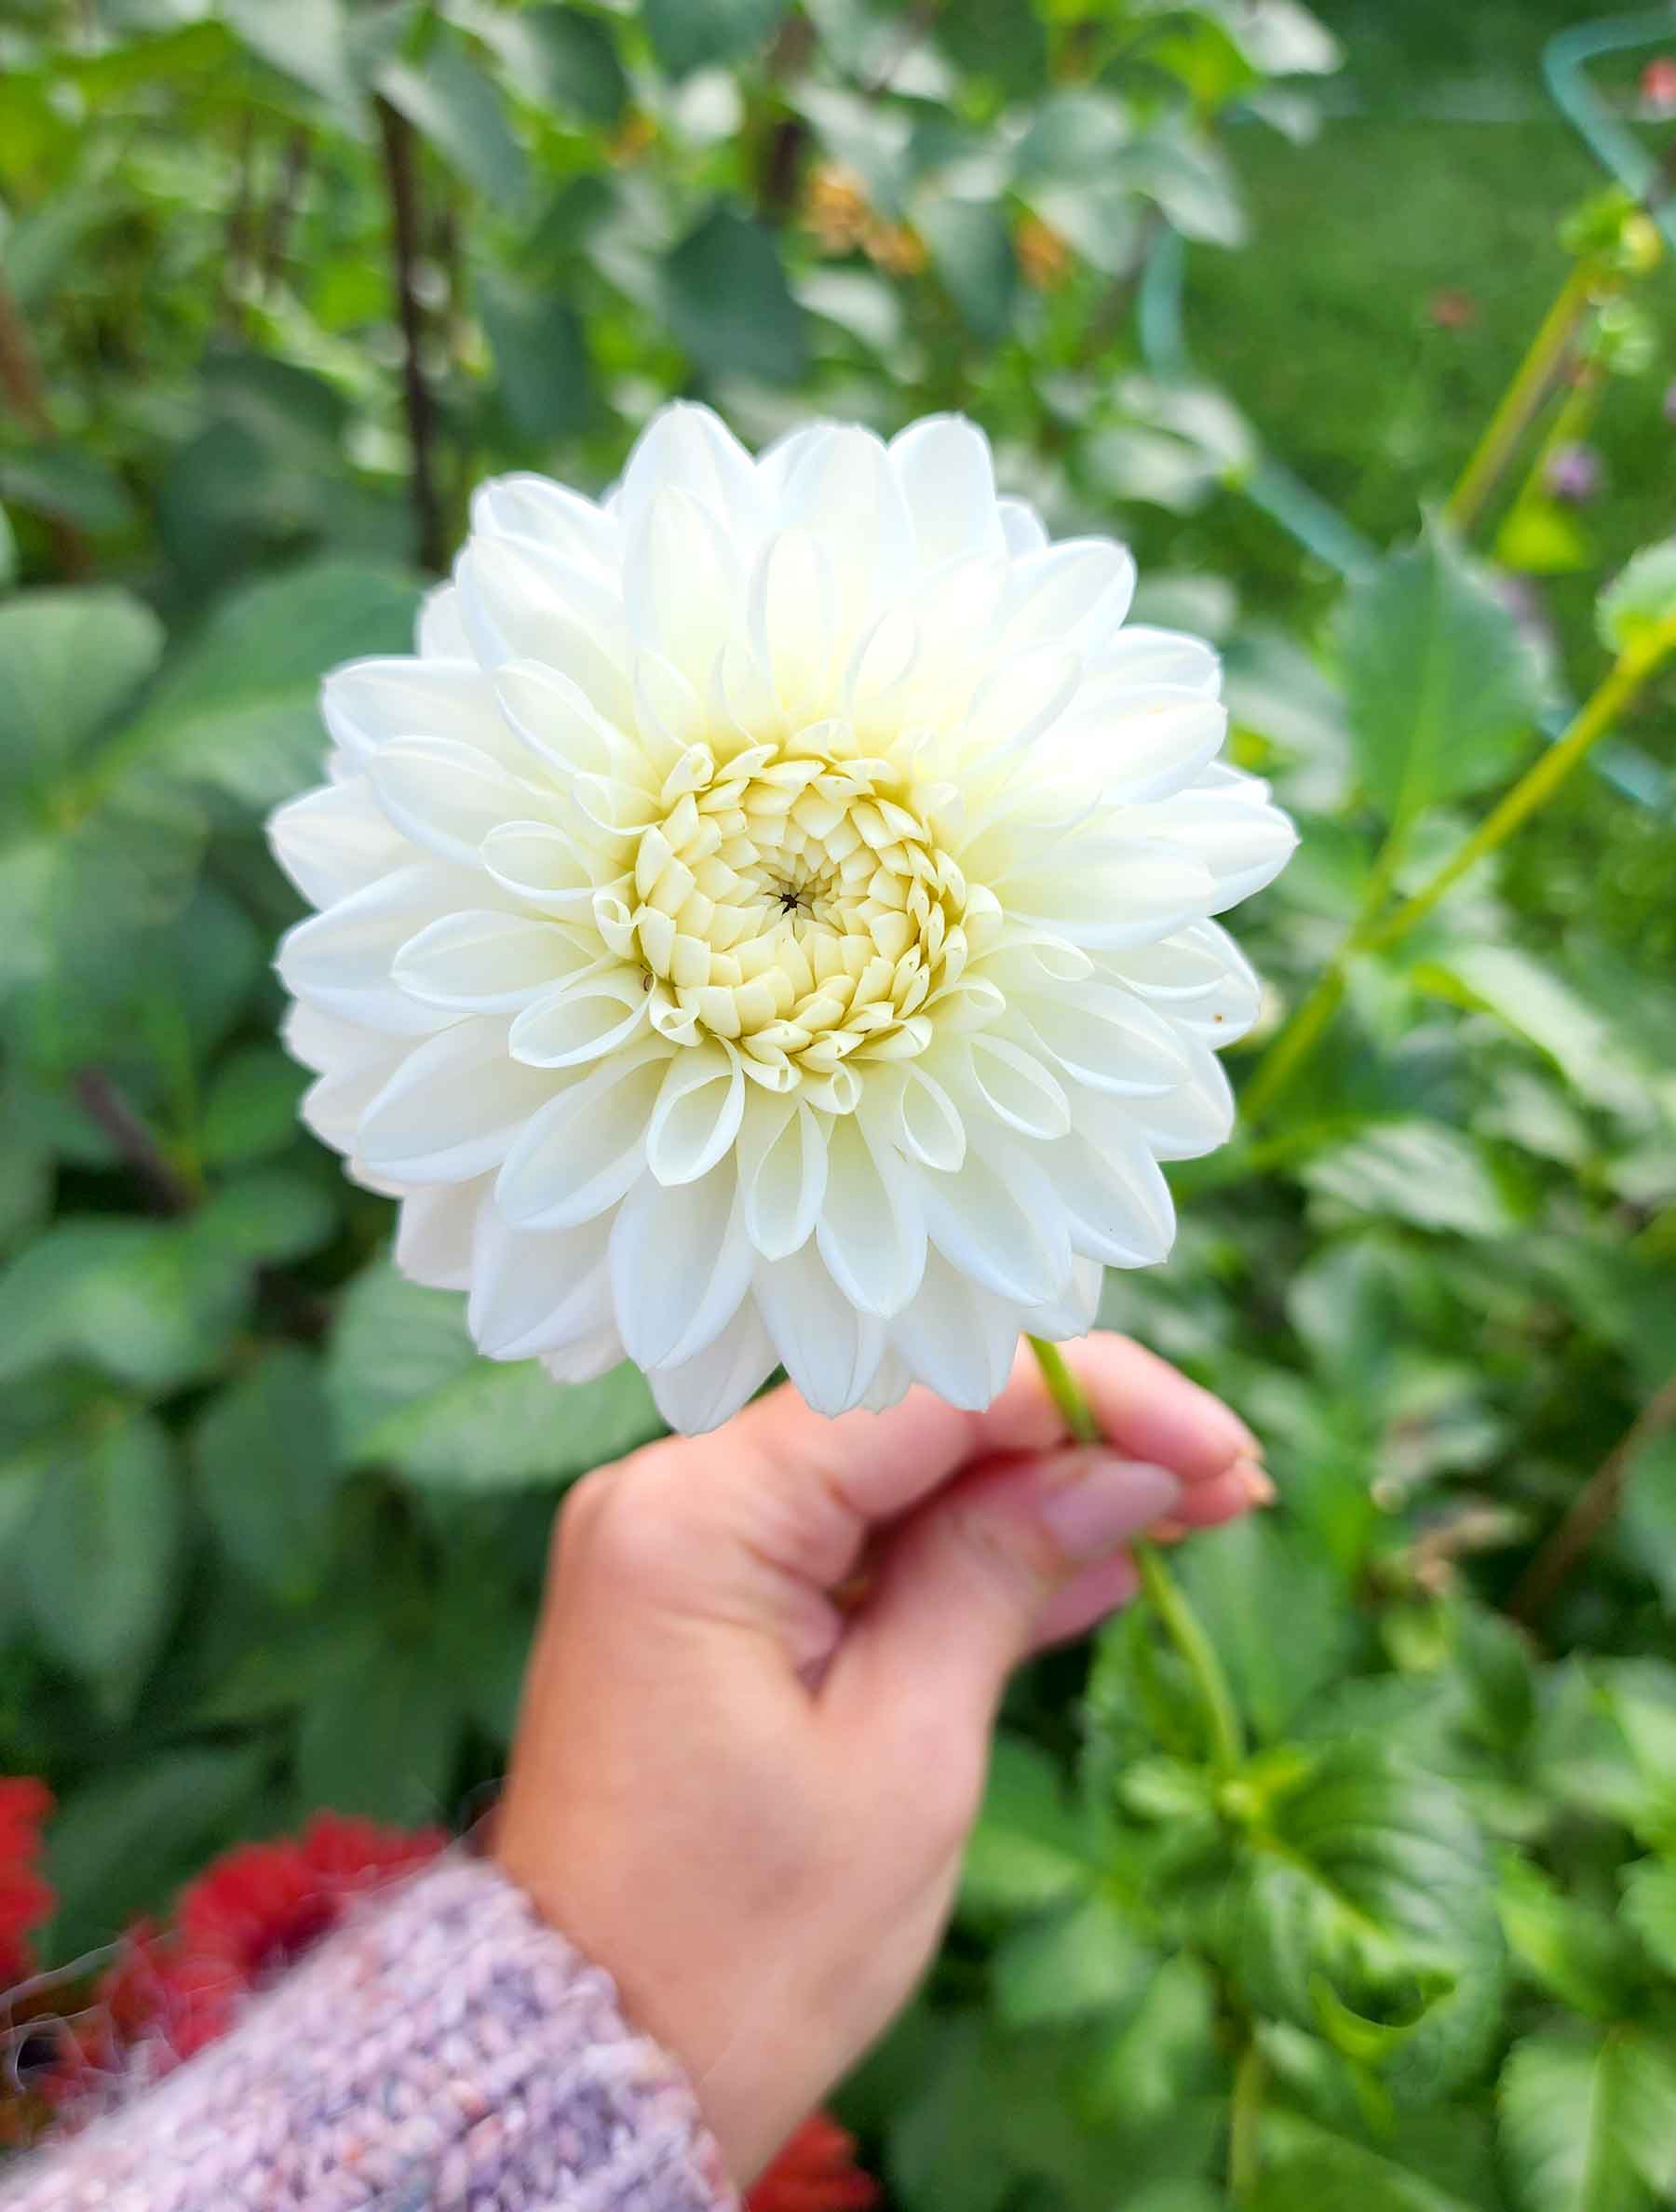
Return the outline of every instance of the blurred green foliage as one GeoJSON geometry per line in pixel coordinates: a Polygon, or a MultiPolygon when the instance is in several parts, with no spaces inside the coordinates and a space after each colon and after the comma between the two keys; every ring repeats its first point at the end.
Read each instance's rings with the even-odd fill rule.
{"type": "MultiPolygon", "coordinates": [[[[1672,618],[1668,547],[1595,600],[1638,543],[1666,532],[1668,346],[1643,306],[1598,299],[1534,436],[1587,384],[1614,482],[1588,519],[1508,477],[1484,540],[1554,581],[1515,592],[1442,533],[1398,547],[1348,587],[1239,496],[1270,439],[1383,544],[1447,488],[1566,263],[1556,233],[1588,172],[1541,110],[1528,63],[1554,8],[1326,7],[1348,56],[1296,0],[10,0],[0,48],[0,1764],[52,1782],[58,1955],[107,1939],[218,1846],[330,1806],[413,1823],[451,1811],[502,1764],[555,1489],[656,1427],[630,1369],[572,1392],[472,1355],[454,1298],[406,1285],[388,1256],[389,1215],[300,1131],[267,958],[294,908],[259,839],[265,808],[315,775],[321,669],[406,644],[425,568],[443,562],[480,477],[521,466],[601,486],[658,399],[696,389],[757,438],[816,409],[890,426],[936,407],[969,410],[1057,529],[1124,530],[1142,553],[1146,616],[1207,629],[1223,646],[1239,758],[1274,776],[1305,842],[1246,932],[1276,996],[1237,1146],[1179,1175],[1183,1233],[1168,1268],[1109,1278],[1105,1313],[1231,1396],[1268,1440],[1281,1506],[1184,1552],[1180,1573],[1232,1680],[1245,1746],[1232,1769],[1205,1736],[1178,1662],[1139,1614],[1016,1685],[956,1927],[923,1998],[846,2097],[906,2212],[1643,2212],[1676,2196],[1676,951],[1669,819],[1584,771],[1400,937],[1378,927],[1539,759],[1543,718],[1672,618]],[[1171,230],[1193,246],[1187,330],[1211,383],[1163,381],[1136,327],[1148,256],[1171,230]],[[1438,120],[1464,86],[1504,127],[1438,120]]],[[[1614,719],[1668,765],[1668,690],[1656,676],[1614,719]]]]}

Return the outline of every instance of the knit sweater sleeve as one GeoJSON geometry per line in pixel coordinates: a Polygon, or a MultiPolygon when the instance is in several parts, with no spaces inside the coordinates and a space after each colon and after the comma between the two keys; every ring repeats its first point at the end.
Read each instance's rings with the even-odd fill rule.
{"type": "Polygon", "coordinates": [[[357,1914],[249,2009],[227,2035],[142,2095],[67,2142],[27,2162],[0,2194],[3,2212],[730,2212],[737,2205],[686,2084],[672,2061],[623,2022],[612,1983],[540,1920],[525,1897],[487,1864],[452,1857],[357,1914]]]}

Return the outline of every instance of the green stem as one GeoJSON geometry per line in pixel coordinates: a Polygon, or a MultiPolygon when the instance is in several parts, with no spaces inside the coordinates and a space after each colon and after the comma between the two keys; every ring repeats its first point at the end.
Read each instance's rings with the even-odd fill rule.
{"type": "MultiPolygon", "coordinates": [[[[1202,1704],[1211,1745],[1213,1763],[1220,1774],[1230,1773],[1244,1756],[1243,1735],[1233,1698],[1212,1642],[1153,1544],[1137,1541],[1130,1545],[1143,1592],[1159,1623],[1191,1674],[1202,1704]]],[[[1088,1401],[1057,1345],[1031,1335],[1027,1339],[1053,1401],[1074,1438],[1085,1444],[1102,1441],[1102,1432],[1088,1401]]]]}
{"type": "Polygon", "coordinates": [[[1578,325],[1601,279],[1592,255],[1576,263],[1558,293],[1489,422],[1444,508],[1446,519],[1465,536],[1477,521],[1558,376],[1578,325]]]}
{"type": "Polygon", "coordinates": [[[1540,757],[1426,883],[1363,937],[1360,949],[1384,949],[1409,933],[1465,875],[1503,844],[1556,793],[1599,739],[1608,732],[1663,660],[1676,648],[1676,618],[1660,625],[1647,641],[1622,654],[1560,737],[1540,757]]]}
{"type": "Polygon", "coordinates": [[[1506,530],[1527,506],[1552,498],[1548,487],[1548,472],[1556,456],[1566,447],[1582,441],[1598,411],[1603,386],[1599,372],[1591,371],[1579,376],[1554,414],[1538,444],[1523,479],[1511,503],[1506,530]]]}
{"type": "Polygon", "coordinates": [[[1266,2065],[1261,2049],[1254,2040],[1246,2043],[1238,2060],[1233,2090],[1230,2124],[1228,2179],[1230,2199],[1237,2207],[1250,2203],[1259,2178],[1259,2130],[1263,2097],[1266,2079],[1266,2065]]]}

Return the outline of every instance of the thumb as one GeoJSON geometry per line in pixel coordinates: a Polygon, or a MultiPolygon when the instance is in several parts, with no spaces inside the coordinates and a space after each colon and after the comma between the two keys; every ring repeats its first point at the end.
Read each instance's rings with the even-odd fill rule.
{"type": "Polygon", "coordinates": [[[1183,1491],[1175,1476],[1162,1468],[1089,1446],[988,1465],[955,1481],[900,1525],[883,1555],[870,1598],[846,1636],[823,1692],[823,1702],[870,1729],[899,1715],[922,1743],[925,1721],[982,1735],[990,1725],[1009,1672],[1048,1633],[1067,1634],[1110,1609],[1131,1586],[1122,1546],[1176,1508],[1183,1491]]]}

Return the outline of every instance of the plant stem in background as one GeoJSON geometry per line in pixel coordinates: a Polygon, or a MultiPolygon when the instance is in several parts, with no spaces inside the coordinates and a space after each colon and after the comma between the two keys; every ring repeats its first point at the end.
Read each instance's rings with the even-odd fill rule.
{"type": "Polygon", "coordinates": [[[1652,1398],[1578,1494],[1561,1524],[1543,1544],[1515,1589],[1507,1608],[1511,1615],[1528,1625],[1538,1616],[1620,1507],[1639,1453],[1658,1436],[1676,1426],[1676,1377],[1672,1377],[1652,1398]]]}
{"type": "MultiPolygon", "coordinates": [[[[1235,1705],[1213,1644],[1154,1544],[1139,1540],[1129,1546],[1140,1574],[1142,1590],[1157,1620],[1194,1679],[1204,1712],[1214,1764],[1220,1774],[1231,1772],[1243,1758],[1243,1736],[1235,1705]]],[[[1031,1335],[1027,1340],[1055,1405],[1076,1442],[1099,1443],[1103,1433],[1084,1393],[1057,1345],[1031,1335]]]]}
{"type": "Polygon", "coordinates": [[[1266,2079],[1266,2065],[1260,2047],[1253,2038],[1245,2044],[1237,2063],[1232,2095],[1228,2164],[1229,2195],[1235,2206],[1242,2206],[1250,2201],[1259,2177],[1259,2129],[1263,2096],[1266,2079]]]}
{"type": "Polygon", "coordinates": [[[90,1067],[78,1073],[74,1086],[77,1099],[89,1118],[101,1129],[144,1192],[154,1212],[175,1218],[194,1210],[201,1194],[171,1163],[153,1131],[105,1072],[90,1067]]]}
{"type": "Polygon", "coordinates": [[[411,449],[410,481],[415,536],[415,557],[420,567],[434,574],[444,572],[448,554],[435,475],[434,454],[437,414],[423,362],[425,320],[416,280],[421,250],[421,217],[412,128],[385,99],[375,101],[391,220],[394,281],[403,344],[403,393],[411,449]]]}
{"type": "Polygon", "coordinates": [[[1505,843],[1555,793],[1637,695],[1661,662],[1676,648],[1676,622],[1662,626],[1648,643],[1622,654],[1568,726],[1426,885],[1403,903],[1363,941],[1370,948],[1383,948],[1397,941],[1429,913],[1449,890],[1485,857],[1505,843]]]}
{"type": "Polygon", "coordinates": [[[1317,983],[1268,1048],[1241,1098],[1241,1115],[1249,1127],[1267,1113],[1315,1048],[1344,998],[1350,963],[1358,953],[1388,948],[1409,933],[1465,875],[1511,838],[1529,817],[1549,801],[1676,646],[1676,621],[1661,626],[1646,642],[1622,654],[1566,729],[1423,886],[1388,913],[1381,913],[1394,865],[1396,831],[1386,843],[1355,922],[1317,983]]]}
{"type": "Polygon", "coordinates": [[[261,253],[261,279],[264,293],[277,288],[283,272],[291,227],[300,204],[311,155],[311,136],[307,129],[299,126],[291,130],[285,145],[278,182],[264,220],[261,253]]]}
{"type": "Polygon", "coordinates": [[[1464,535],[1470,532],[1495,489],[1525,433],[1551,392],[1600,278],[1593,255],[1578,260],[1561,287],[1490,420],[1446,505],[1444,517],[1464,535]]]}
{"type": "MultiPolygon", "coordinates": [[[[0,395],[25,428],[45,443],[53,440],[54,430],[47,400],[45,378],[26,323],[11,290],[0,274],[0,395]]],[[[91,564],[87,541],[75,525],[62,516],[50,516],[48,525],[59,572],[72,579],[88,573],[91,564]]]]}

